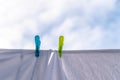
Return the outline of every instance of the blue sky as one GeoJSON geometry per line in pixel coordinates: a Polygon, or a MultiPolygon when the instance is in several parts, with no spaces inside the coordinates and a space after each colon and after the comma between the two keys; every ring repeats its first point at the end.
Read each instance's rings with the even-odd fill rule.
{"type": "Polygon", "coordinates": [[[58,47],[58,38],[60,35],[64,35],[65,39],[64,44],[64,49],[70,50],[93,49],[119,49],[120,47],[120,35],[119,37],[120,31],[120,8],[119,10],[120,4],[120,0],[12,0],[8,1],[4,0],[0,0],[0,48],[3,49],[3,48],[8,49],[34,49],[35,44],[34,43],[34,37],[36,34],[40,35],[42,44],[40,49],[57,49],[58,47]]]}

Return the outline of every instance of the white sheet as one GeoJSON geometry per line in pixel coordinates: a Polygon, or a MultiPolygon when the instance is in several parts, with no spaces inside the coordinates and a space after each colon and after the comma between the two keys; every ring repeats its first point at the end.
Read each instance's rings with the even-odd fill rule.
{"type": "Polygon", "coordinates": [[[63,55],[61,59],[60,57],[59,59],[57,51],[53,51],[53,55],[51,58],[51,50],[45,51],[41,51],[40,57],[38,58],[35,57],[34,52],[33,50],[0,50],[0,80],[120,80],[120,50],[94,50],[76,51],[63,51],[63,55]]]}

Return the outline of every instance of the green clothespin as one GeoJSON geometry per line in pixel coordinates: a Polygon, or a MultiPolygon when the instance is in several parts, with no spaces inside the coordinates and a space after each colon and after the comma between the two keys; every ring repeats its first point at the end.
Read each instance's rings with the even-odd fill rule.
{"type": "Polygon", "coordinates": [[[60,36],[59,39],[59,43],[58,54],[61,59],[62,56],[62,51],[64,43],[64,36],[60,36]]]}

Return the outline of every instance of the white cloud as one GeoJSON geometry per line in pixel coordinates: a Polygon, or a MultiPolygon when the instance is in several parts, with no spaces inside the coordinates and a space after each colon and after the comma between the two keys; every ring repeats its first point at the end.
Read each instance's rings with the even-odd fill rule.
{"type": "Polygon", "coordinates": [[[57,49],[58,45],[58,36],[60,35],[64,35],[65,37],[65,48],[63,49],[88,49],[97,48],[101,44],[103,39],[106,34],[101,26],[96,24],[93,28],[89,23],[94,17],[98,16],[103,18],[104,19],[108,13],[114,9],[116,0],[67,0],[50,0],[52,1],[46,0],[12,0],[10,1],[0,0],[0,37],[1,35],[0,42],[0,48],[34,48],[34,35],[37,34],[41,34],[41,32],[42,32],[46,33],[42,35],[42,49],[51,49],[49,48],[57,49]],[[55,26],[57,27],[55,27],[50,24],[57,24],[55,23],[60,23],[55,26]],[[62,18],[63,21],[59,22],[62,18]],[[43,30],[48,31],[44,32],[45,31],[43,30]]]}
{"type": "Polygon", "coordinates": [[[0,37],[1,35],[0,40],[0,48],[14,48],[15,46],[15,45],[19,44],[22,38],[22,33],[23,33],[21,28],[18,26],[17,27],[7,28],[6,27],[4,28],[5,27],[1,28],[0,33],[0,37]]]}
{"type": "MultiPolygon", "coordinates": [[[[47,41],[43,43],[47,43],[46,46],[48,45],[50,49],[50,47],[51,47],[55,49],[59,48],[58,47],[58,39],[59,35],[64,35],[65,39],[64,45],[64,49],[71,49],[69,50],[78,49],[93,49],[99,47],[99,46],[102,41],[104,37],[104,33],[102,29],[103,28],[97,27],[93,28],[93,29],[88,25],[81,26],[77,25],[79,26],[77,30],[75,30],[73,29],[75,24],[76,24],[76,21],[79,22],[79,19],[75,18],[77,19],[71,18],[66,19],[60,26],[59,26],[53,29],[50,33],[45,36],[43,36],[43,41],[47,41]],[[55,37],[57,38],[54,38],[55,37]]],[[[46,48],[44,45],[43,49],[46,48]]]]}

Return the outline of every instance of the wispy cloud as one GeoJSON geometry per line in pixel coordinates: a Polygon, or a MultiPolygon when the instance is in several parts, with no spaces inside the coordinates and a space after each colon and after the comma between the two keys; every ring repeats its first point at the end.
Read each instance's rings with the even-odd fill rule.
{"type": "Polygon", "coordinates": [[[60,26],[53,28],[55,29],[52,29],[50,33],[45,35],[45,36],[43,36],[43,40],[45,44],[45,42],[47,43],[46,46],[43,47],[43,49],[47,46],[50,48],[52,46],[55,50],[57,47],[58,43],[58,39],[59,35],[64,35],[65,37],[65,44],[64,49],[91,49],[95,48],[101,43],[104,36],[104,33],[100,27],[100,26],[93,28],[92,29],[89,25],[79,26],[81,25],[76,25],[76,24],[80,24],[75,22],[79,22],[79,19],[75,19],[69,18],[70,19],[66,19],[63,23],[64,24],[58,25],[60,26]],[[75,29],[75,24],[77,27],[75,29]],[[44,37],[46,37],[46,39],[44,39],[44,37]],[[50,42],[48,41],[49,39],[50,41],[50,42]],[[50,45],[47,44],[52,44],[50,45]]]}
{"type": "Polygon", "coordinates": [[[58,45],[58,39],[59,35],[64,35],[65,37],[65,42],[64,49],[87,49],[108,48],[117,48],[114,44],[114,43],[118,44],[119,43],[120,45],[119,38],[114,35],[119,34],[119,21],[118,17],[112,16],[111,18],[112,13],[117,12],[115,13],[119,13],[117,8],[119,1],[115,0],[70,0],[72,1],[64,0],[50,0],[52,1],[46,0],[13,0],[9,2],[10,1],[1,0],[0,3],[0,45],[1,43],[0,48],[17,48],[34,49],[34,36],[35,34],[39,34],[41,36],[42,44],[41,48],[44,49],[57,49],[58,45]],[[106,46],[105,42],[106,43],[112,46],[106,46]],[[113,21],[109,19],[113,19],[114,17],[114,21],[113,21]],[[116,38],[117,42],[114,41],[116,38]],[[112,27],[115,26],[117,27],[112,27]]]}

